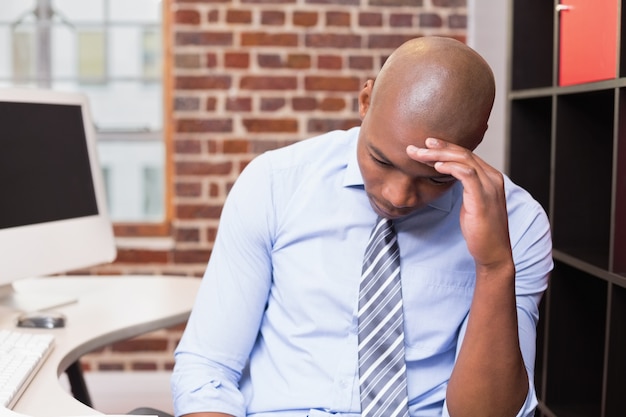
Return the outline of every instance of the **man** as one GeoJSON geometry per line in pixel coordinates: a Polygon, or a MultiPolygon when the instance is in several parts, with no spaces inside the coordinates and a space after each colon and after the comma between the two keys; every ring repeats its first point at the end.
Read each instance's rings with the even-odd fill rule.
{"type": "Polygon", "coordinates": [[[494,97],[494,76],[485,61],[465,44],[448,38],[422,37],[403,44],[388,59],[376,79],[366,82],[359,96],[361,128],[328,133],[258,157],[244,170],[227,199],[213,252],[195,306],[177,352],[172,384],[176,415],[203,416],[351,416],[370,415],[360,401],[365,373],[359,364],[360,336],[359,282],[370,231],[379,217],[392,220],[399,246],[403,323],[403,382],[388,383],[406,397],[402,403],[411,416],[530,416],[537,403],[532,382],[538,305],[552,267],[550,232],[547,218],[538,203],[472,152],[483,138],[494,97]]]}

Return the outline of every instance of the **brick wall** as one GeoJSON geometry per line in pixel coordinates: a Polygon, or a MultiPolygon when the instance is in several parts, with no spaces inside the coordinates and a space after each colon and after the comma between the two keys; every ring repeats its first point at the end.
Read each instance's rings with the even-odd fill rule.
{"type": "MultiPolygon", "coordinates": [[[[166,61],[166,108],[171,111],[168,135],[168,152],[171,225],[168,239],[150,248],[120,249],[116,263],[89,271],[101,274],[172,274],[201,276],[210,255],[222,205],[228,190],[243,168],[255,155],[332,129],[349,128],[359,123],[356,98],[359,90],[366,80],[373,77],[391,51],[407,39],[423,35],[440,35],[465,40],[467,15],[466,0],[170,0],[165,2],[168,51],[166,61]]],[[[83,360],[85,368],[96,370],[170,369],[172,365],[172,352],[184,326],[178,326],[110,346],[86,356],[83,360]]]]}

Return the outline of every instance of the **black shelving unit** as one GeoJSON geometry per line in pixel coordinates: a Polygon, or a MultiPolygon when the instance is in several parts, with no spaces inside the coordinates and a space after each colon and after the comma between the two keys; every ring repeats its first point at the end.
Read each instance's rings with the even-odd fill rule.
{"type": "Polygon", "coordinates": [[[562,87],[558,84],[559,24],[558,0],[510,0],[510,72],[507,102],[508,172],[514,181],[528,190],[548,212],[552,226],[555,266],[548,290],[542,302],[538,333],[535,381],[540,403],[536,415],[542,417],[626,417],[626,282],[626,19],[626,2],[618,0],[620,40],[616,52],[618,66],[616,78],[562,87]]]}

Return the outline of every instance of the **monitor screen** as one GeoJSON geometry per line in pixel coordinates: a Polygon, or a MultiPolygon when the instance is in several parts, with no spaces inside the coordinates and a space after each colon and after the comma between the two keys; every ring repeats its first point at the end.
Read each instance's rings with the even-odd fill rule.
{"type": "Polygon", "coordinates": [[[86,97],[77,93],[63,93],[45,90],[8,90],[0,90],[0,187],[2,198],[0,205],[0,287],[5,289],[18,279],[56,274],[112,261],[116,253],[111,223],[107,214],[102,174],[96,152],[95,134],[86,97]]]}

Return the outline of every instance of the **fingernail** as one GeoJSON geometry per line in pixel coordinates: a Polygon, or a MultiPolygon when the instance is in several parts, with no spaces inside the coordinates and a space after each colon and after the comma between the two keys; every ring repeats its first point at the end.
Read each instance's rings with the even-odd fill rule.
{"type": "Polygon", "coordinates": [[[416,146],[412,145],[408,145],[407,148],[407,152],[412,153],[416,153],[418,152],[418,148],[416,146]]]}
{"type": "Polygon", "coordinates": [[[431,146],[436,146],[440,143],[439,142],[437,139],[433,138],[427,138],[425,142],[426,145],[431,146]]]}

